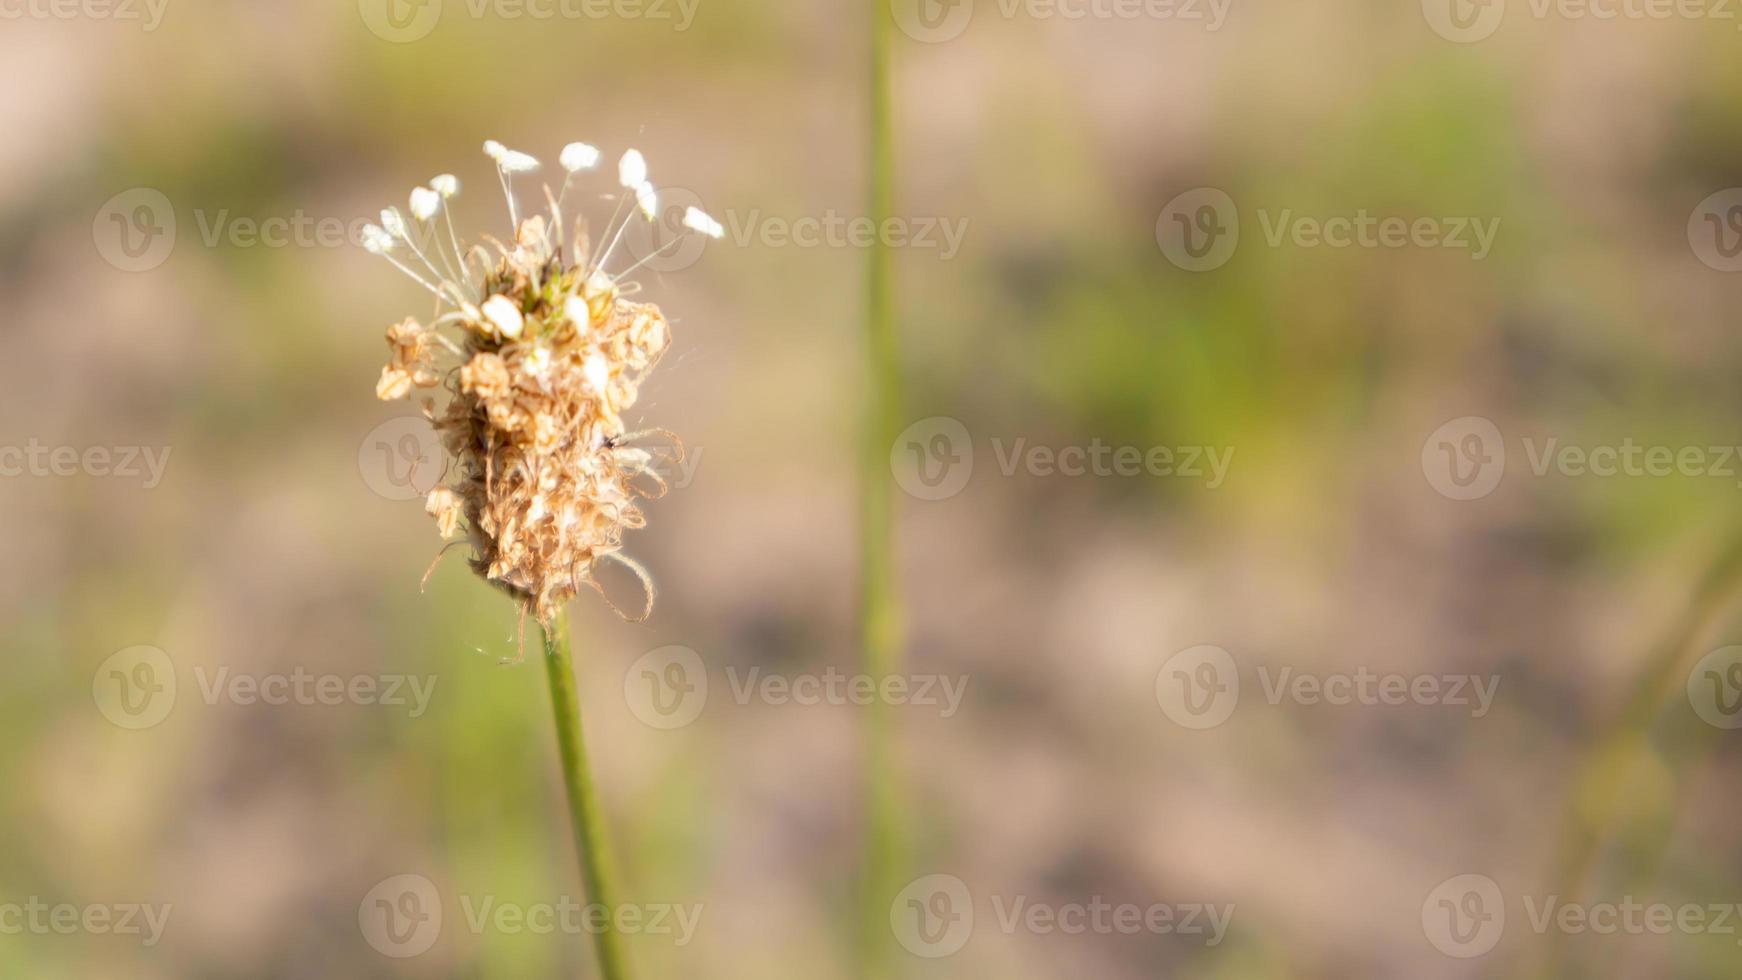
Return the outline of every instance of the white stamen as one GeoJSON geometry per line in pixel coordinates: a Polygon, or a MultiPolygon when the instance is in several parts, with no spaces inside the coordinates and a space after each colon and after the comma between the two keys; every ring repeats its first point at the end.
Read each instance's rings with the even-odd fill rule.
{"type": "Polygon", "coordinates": [[[415,219],[419,221],[427,221],[435,215],[440,206],[441,199],[437,192],[427,187],[418,187],[411,192],[409,202],[410,211],[415,219]]]}
{"type": "Polygon", "coordinates": [[[589,385],[596,393],[603,394],[609,381],[609,370],[607,362],[602,354],[595,351],[587,356],[583,363],[583,374],[589,385]]]}
{"type": "Polygon", "coordinates": [[[486,321],[504,337],[514,339],[520,336],[524,327],[524,317],[514,302],[505,296],[499,294],[493,296],[483,304],[481,311],[486,321]]]}
{"type": "Polygon", "coordinates": [[[540,166],[539,161],[530,155],[519,151],[508,150],[498,161],[500,167],[509,173],[531,172],[537,170],[540,166]]]}
{"type": "Polygon", "coordinates": [[[381,210],[380,217],[382,226],[388,234],[396,238],[404,239],[408,237],[405,224],[402,217],[395,207],[381,210]]]}
{"type": "Polygon", "coordinates": [[[364,248],[372,254],[382,255],[391,251],[394,245],[394,238],[377,225],[367,223],[362,232],[362,243],[364,248]]]}
{"type": "Polygon", "coordinates": [[[561,150],[560,161],[561,165],[566,172],[571,173],[594,168],[600,158],[600,151],[589,143],[575,142],[567,145],[561,150]]]}
{"type": "Polygon", "coordinates": [[[493,160],[500,162],[502,158],[507,152],[507,148],[502,144],[494,140],[487,140],[483,145],[484,152],[493,160]]]}
{"type": "Polygon", "coordinates": [[[536,376],[542,378],[548,371],[551,364],[551,354],[547,348],[541,346],[536,348],[526,356],[525,363],[529,371],[536,376]]]}
{"type": "Polygon", "coordinates": [[[578,295],[568,297],[564,305],[564,316],[579,329],[585,329],[590,322],[591,314],[590,309],[585,299],[578,295]]]}
{"type": "Polygon", "coordinates": [[[685,227],[716,239],[723,237],[724,230],[722,225],[705,212],[691,205],[686,210],[682,222],[685,227]]]}
{"type": "Polygon", "coordinates": [[[647,166],[644,158],[638,150],[630,149],[621,157],[619,165],[619,178],[621,186],[628,189],[635,189],[647,180],[647,166]]]}
{"type": "Polygon", "coordinates": [[[437,192],[444,199],[452,198],[458,195],[460,187],[457,177],[451,174],[443,174],[431,179],[429,186],[437,192]]]}
{"type": "Polygon", "coordinates": [[[652,221],[657,216],[658,201],[657,194],[651,182],[643,181],[636,188],[636,197],[638,205],[647,220],[652,221]]]}

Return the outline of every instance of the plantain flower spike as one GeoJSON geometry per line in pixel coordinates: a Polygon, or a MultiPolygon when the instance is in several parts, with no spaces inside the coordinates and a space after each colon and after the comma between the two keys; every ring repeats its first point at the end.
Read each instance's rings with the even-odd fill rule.
{"type": "MultiPolygon", "coordinates": [[[[437,297],[436,311],[427,326],[408,318],[387,329],[390,356],[376,388],[383,401],[404,398],[418,390],[442,388],[450,395],[443,406],[424,398],[424,409],[441,436],[448,459],[444,480],[424,501],[440,535],[471,546],[471,567],[545,625],[584,587],[604,592],[597,574],[607,561],[622,564],[640,581],[645,600],[636,616],[605,600],[628,619],[651,613],[654,591],[646,569],[622,553],[624,532],[645,526],[640,500],[664,493],[661,465],[681,456],[681,445],[665,431],[630,432],[625,421],[643,382],[672,342],[670,325],[657,306],[629,298],[639,293],[635,283],[609,271],[612,251],[637,209],[651,219],[658,205],[641,153],[630,149],[620,160],[618,211],[596,240],[610,243],[594,256],[584,221],[576,215],[573,241],[564,244],[562,204],[546,190],[548,211],[520,219],[510,177],[538,169],[537,159],[491,140],[484,143],[508,198],[513,241],[461,246],[448,202],[460,192],[458,178],[444,173],[411,193],[410,214],[429,234],[414,237],[397,208],[382,211],[381,225],[364,228],[362,244],[437,297]]],[[[593,167],[600,154],[590,144],[571,143],[560,154],[568,177],[593,167]]],[[[720,227],[693,208],[682,224],[693,233],[719,237],[720,227]]]]}

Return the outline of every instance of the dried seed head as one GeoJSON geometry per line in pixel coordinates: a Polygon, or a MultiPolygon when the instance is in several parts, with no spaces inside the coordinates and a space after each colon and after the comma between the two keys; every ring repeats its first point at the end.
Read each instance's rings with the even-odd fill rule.
{"type": "MultiPolygon", "coordinates": [[[[462,250],[457,239],[435,235],[426,251],[410,241],[398,210],[382,211],[382,226],[364,228],[364,248],[385,256],[402,239],[435,280],[394,259],[395,266],[438,296],[438,313],[428,327],[408,318],[387,330],[390,357],[376,388],[379,398],[392,399],[444,384],[453,394],[444,408],[429,410],[450,457],[448,479],[428,495],[426,506],[444,539],[465,531],[474,552],[472,567],[546,623],[583,586],[598,588],[597,564],[616,560],[641,579],[651,608],[652,587],[640,566],[621,554],[623,533],[646,523],[638,502],[665,489],[656,467],[666,458],[633,445],[622,415],[636,403],[641,383],[671,343],[670,326],[656,305],[631,301],[606,266],[611,254],[586,255],[586,235],[578,235],[575,255],[560,241],[564,217],[553,201],[550,213],[515,222],[512,247],[487,238],[488,246],[462,250]],[[443,372],[434,367],[438,353],[456,356],[443,372]]],[[[620,160],[618,176],[639,209],[650,218],[658,208],[642,155],[631,149],[620,160]]],[[[458,179],[444,174],[411,194],[412,218],[427,222],[458,189],[458,179]]],[[[496,162],[514,214],[512,174],[538,168],[536,159],[490,140],[484,150],[496,162]]],[[[585,143],[565,146],[560,161],[568,174],[596,166],[600,153],[585,143]]],[[[683,222],[690,231],[719,237],[718,223],[692,208],[683,222]]],[[[615,243],[612,226],[599,239],[615,243]]]]}

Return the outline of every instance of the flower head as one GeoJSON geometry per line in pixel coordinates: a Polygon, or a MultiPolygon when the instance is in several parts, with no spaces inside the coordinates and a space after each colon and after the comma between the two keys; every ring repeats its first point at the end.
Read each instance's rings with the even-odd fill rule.
{"type": "MultiPolygon", "coordinates": [[[[665,490],[657,467],[669,457],[634,444],[649,433],[629,432],[623,416],[636,404],[641,384],[670,344],[670,326],[657,306],[627,298],[636,291],[608,268],[625,225],[609,224],[596,240],[608,243],[598,255],[590,254],[584,222],[576,215],[573,244],[564,246],[562,204],[553,201],[548,213],[518,219],[510,176],[538,168],[537,159],[489,140],[484,149],[496,164],[510,206],[513,240],[463,248],[456,236],[422,235],[414,240],[396,208],[382,211],[381,226],[366,225],[361,241],[439,298],[436,316],[427,326],[409,318],[388,329],[389,360],[376,387],[381,399],[399,399],[418,389],[446,388],[452,395],[443,408],[424,402],[450,456],[447,479],[425,501],[443,538],[463,533],[473,549],[472,567],[545,623],[584,585],[600,589],[596,574],[600,562],[617,561],[642,580],[649,612],[653,591],[644,569],[621,553],[623,533],[645,525],[639,501],[665,490]]],[[[658,201],[640,153],[630,150],[620,160],[619,176],[640,211],[652,218],[658,201]]],[[[427,223],[458,190],[458,178],[443,174],[411,193],[412,218],[427,223]]],[[[572,142],[559,157],[567,176],[597,165],[599,150],[572,142]]],[[[691,231],[719,236],[719,224],[692,207],[683,222],[691,231]]]]}

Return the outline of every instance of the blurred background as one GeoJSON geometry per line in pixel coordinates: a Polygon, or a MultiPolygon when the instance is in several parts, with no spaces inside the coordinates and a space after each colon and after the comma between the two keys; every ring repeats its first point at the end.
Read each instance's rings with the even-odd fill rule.
{"type": "MultiPolygon", "coordinates": [[[[364,0],[360,3],[0,0],[0,494],[8,543],[0,591],[0,974],[37,978],[594,976],[587,935],[551,915],[582,901],[536,646],[515,666],[517,611],[451,555],[418,590],[440,542],[420,503],[433,446],[412,405],[374,399],[386,324],[428,311],[423,292],[355,244],[363,223],[438,172],[457,174],[462,234],[508,230],[483,140],[495,138],[547,161],[571,139],[645,151],[669,208],[701,202],[727,235],[654,261],[639,277],[676,331],[630,422],[677,432],[689,453],[627,547],[660,586],[651,620],[625,624],[589,592],[573,604],[580,694],[629,903],[698,917],[631,938],[641,974],[664,978],[857,977],[866,705],[856,700],[859,478],[867,248],[895,254],[905,391],[888,477],[896,485],[907,691],[877,695],[897,729],[909,858],[881,938],[895,975],[1124,978],[1733,977],[1742,961],[1742,890],[1742,677],[1741,444],[1742,25],[1729,5],[1400,2],[895,0],[893,6],[724,0],[364,0]],[[866,226],[867,23],[893,16],[897,220],[866,226]]],[[[570,195],[598,223],[613,207],[604,172],[570,195]]],[[[671,210],[627,249],[644,256],[676,225],[671,210]]]]}

